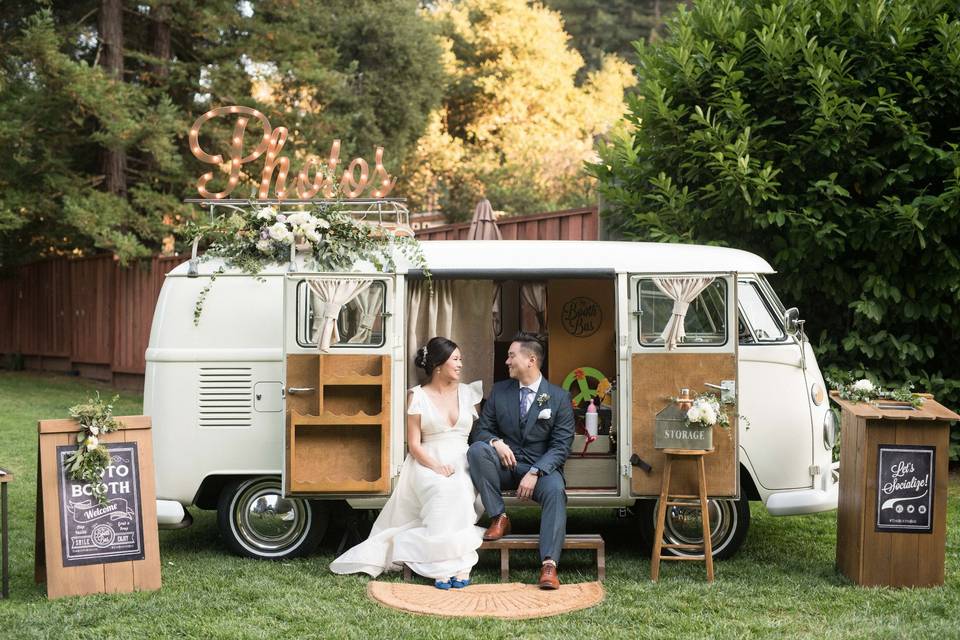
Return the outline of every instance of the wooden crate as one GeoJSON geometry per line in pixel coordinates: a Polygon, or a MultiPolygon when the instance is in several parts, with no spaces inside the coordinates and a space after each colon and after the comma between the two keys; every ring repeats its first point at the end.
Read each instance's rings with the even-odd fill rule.
{"type": "Polygon", "coordinates": [[[867,586],[936,586],[944,583],[949,446],[949,421],[960,419],[958,415],[931,399],[926,400],[920,410],[881,409],[866,403],[849,403],[832,394],[831,399],[841,407],[841,450],[836,559],[838,569],[857,584],[867,586]],[[877,501],[879,478],[878,460],[880,445],[934,446],[934,466],[930,483],[932,490],[932,527],[929,532],[889,531],[877,530],[877,501]]]}

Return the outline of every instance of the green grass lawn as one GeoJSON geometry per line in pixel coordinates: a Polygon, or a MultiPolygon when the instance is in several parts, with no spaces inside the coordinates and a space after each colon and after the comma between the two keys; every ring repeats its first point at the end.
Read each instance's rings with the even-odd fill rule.
{"type": "MultiPolygon", "coordinates": [[[[366,577],[332,575],[327,569],[339,538],[333,527],[317,554],[292,562],[259,562],[231,556],[220,543],[213,513],[196,511],[193,527],[159,534],[164,587],[158,592],[46,600],[44,588],[33,581],[37,419],[66,417],[66,408],[100,389],[102,395],[114,392],[84,380],[61,376],[0,372],[0,466],[11,469],[17,478],[11,485],[11,599],[0,603],[0,638],[347,638],[608,638],[676,637],[680,638],[797,637],[824,638],[960,638],[960,480],[951,479],[945,586],[931,590],[858,589],[834,570],[836,513],[786,518],[771,518],[760,505],[754,505],[752,525],[745,545],[735,559],[716,563],[716,583],[707,586],[700,563],[664,563],[659,584],[649,582],[649,560],[637,548],[635,522],[617,518],[611,510],[572,511],[569,528],[573,532],[600,532],[607,541],[606,600],[594,608],[542,620],[508,621],[438,618],[410,615],[381,607],[365,597],[366,577]]],[[[560,578],[569,582],[594,580],[592,553],[565,554],[560,578]]],[[[516,555],[515,580],[534,581],[538,567],[533,553],[516,555]]],[[[495,582],[499,573],[496,555],[484,553],[474,577],[480,582],[495,582]]],[[[122,391],[117,415],[140,413],[141,396],[122,391]]],[[[519,514],[520,528],[535,529],[536,512],[519,514]]]]}

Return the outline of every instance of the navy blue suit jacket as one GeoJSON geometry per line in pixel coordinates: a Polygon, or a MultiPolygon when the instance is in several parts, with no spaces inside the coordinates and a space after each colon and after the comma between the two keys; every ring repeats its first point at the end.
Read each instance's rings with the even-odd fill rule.
{"type": "Polygon", "coordinates": [[[471,433],[471,441],[488,441],[492,438],[500,438],[513,450],[518,462],[537,467],[544,475],[560,471],[570,452],[574,436],[574,417],[570,395],[562,388],[552,384],[543,377],[525,419],[521,425],[519,402],[519,381],[512,379],[496,382],[471,433]],[[538,418],[547,409],[551,410],[549,418],[538,418]],[[545,394],[549,399],[542,399],[545,394]]]}

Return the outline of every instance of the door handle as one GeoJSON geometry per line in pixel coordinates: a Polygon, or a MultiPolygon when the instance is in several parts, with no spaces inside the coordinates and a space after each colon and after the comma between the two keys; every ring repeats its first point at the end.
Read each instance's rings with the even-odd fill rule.
{"type": "Polygon", "coordinates": [[[313,387],[288,387],[288,393],[292,395],[303,394],[311,393],[317,390],[313,387]]]}
{"type": "Polygon", "coordinates": [[[735,380],[721,380],[721,384],[704,383],[704,386],[721,391],[720,392],[720,401],[724,404],[734,404],[736,393],[735,380]]]}

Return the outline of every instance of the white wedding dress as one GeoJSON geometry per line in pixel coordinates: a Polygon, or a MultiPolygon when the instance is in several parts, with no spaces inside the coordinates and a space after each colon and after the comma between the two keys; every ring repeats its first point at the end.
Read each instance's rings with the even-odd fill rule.
{"type": "Polygon", "coordinates": [[[408,414],[421,416],[421,442],[424,449],[439,463],[452,465],[455,470],[451,476],[445,477],[423,466],[408,453],[402,466],[396,488],[376,520],[367,539],[347,551],[331,563],[330,569],[337,574],[364,572],[375,578],[384,571],[399,571],[402,562],[418,574],[429,578],[445,580],[461,572],[468,572],[478,561],[477,549],[482,545],[484,529],[475,525],[483,511],[467,468],[468,437],[477,414],[474,406],[482,399],[482,381],[459,385],[459,417],[454,425],[446,424],[420,385],[413,388],[408,414]]]}

